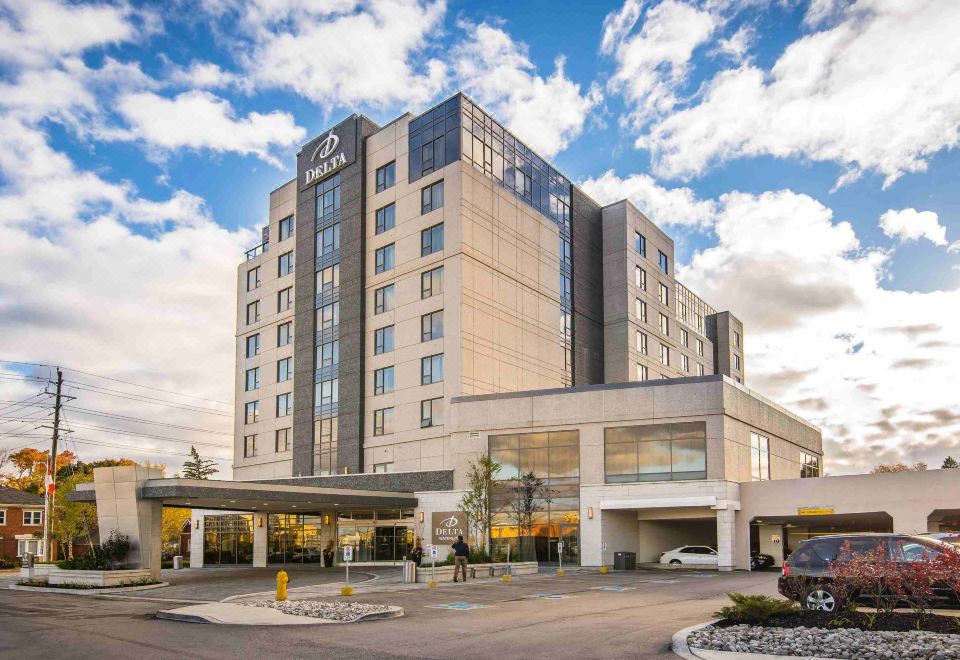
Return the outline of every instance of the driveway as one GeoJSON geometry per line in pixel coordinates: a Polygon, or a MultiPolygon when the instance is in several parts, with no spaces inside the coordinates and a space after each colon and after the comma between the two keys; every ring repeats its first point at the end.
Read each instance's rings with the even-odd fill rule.
{"type": "MultiPolygon", "coordinates": [[[[366,585],[368,589],[351,600],[399,605],[407,611],[404,618],[350,625],[285,628],[246,628],[181,623],[154,619],[155,610],[169,608],[171,603],[147,600],[162,590],[119,598],[55,595],[0,591],[0,657],[11,657],[25,649],[44,658],[111,657],[213,657],[480,658],[511,656],[521,658],[557,658],[670,657],[669,642],[674,631],[706,619],[726,601],[726,591],[776,594],[776,575],[768,573],[706,573],[642,571],[573,574],[560,578],[547,574],[515,578],[510,584],[491,579],[458,584],[444,583],[436,590],[401,585],[388,576],[366,585]]],[[[195,569],[220,573],[204,583],[221,593],[217,582],[237,580],[239,573],[222,573],[230,569],[195,569]]],[[[195,590],[202,582],[187,580],[195,590]]],[[[311,581],[320,576],[313,572],[306,575],[311,581]]],[[[256,576],[262,586],[268,575],[256,576]]]]}

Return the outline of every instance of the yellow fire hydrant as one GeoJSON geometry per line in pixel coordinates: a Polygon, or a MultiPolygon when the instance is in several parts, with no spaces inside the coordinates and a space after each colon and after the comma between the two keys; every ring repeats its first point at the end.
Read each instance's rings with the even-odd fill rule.
{"type": "Polygon", "coordinates": [[[287,573],[281,570],[277,573],[277,578],[276,601],[287,601],[287,586],[289,579],[287,573]]]}

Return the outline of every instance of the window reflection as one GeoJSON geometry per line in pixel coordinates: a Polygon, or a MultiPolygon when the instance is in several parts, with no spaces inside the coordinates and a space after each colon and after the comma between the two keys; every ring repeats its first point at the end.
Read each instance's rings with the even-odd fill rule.
{"type": "Polygon", "coordinates": [[[625,482],[706,479],[706,422],[685,423],[618,427],[605,429],[605,475],[607,483],[625,482]]]}

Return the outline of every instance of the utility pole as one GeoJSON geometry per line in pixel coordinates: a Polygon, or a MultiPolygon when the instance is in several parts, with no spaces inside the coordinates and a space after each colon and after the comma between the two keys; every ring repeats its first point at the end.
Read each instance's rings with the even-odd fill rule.
{"type": "Polygon", "coordinates": [[[55,493],[57,446],[59,437],[59,432],[61,405],[61,395],[63,376],[61,369],[57,367],[56,393],[51,448],[46,470],[43,530],[43,555],[45,561],[50,561],[50,519],[53,512],[55,493]]]}

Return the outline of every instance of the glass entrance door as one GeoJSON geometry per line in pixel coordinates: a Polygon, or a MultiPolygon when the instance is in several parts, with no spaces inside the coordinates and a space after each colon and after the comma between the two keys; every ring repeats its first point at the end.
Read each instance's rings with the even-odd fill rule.
{"type": "Polygon", "coordinates": [[[564,564],[579,565],[579,525],[559,525],[559,538],[563,543],[562,555],[564,564]]]}

